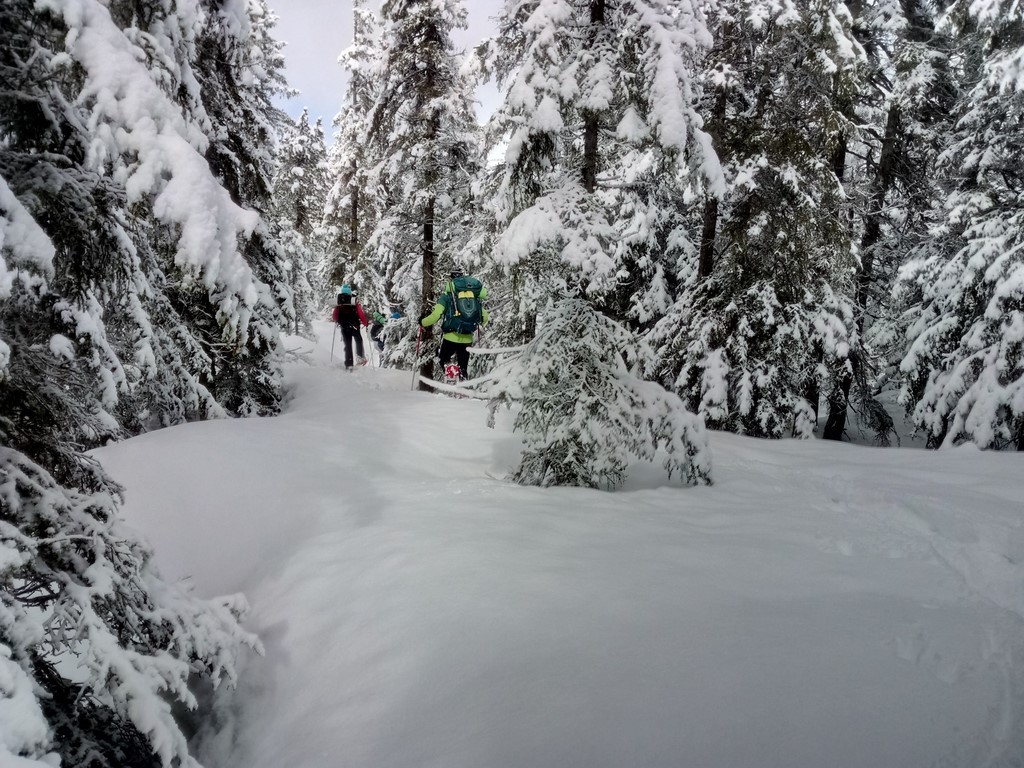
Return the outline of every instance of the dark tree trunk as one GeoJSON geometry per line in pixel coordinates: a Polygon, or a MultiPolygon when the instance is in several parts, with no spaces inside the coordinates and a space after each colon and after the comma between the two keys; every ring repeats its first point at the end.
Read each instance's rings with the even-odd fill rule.
{"type": "MultiPolygon", "coordinates": [[[[308,217],[308,209],[303,198],[300,197],[296,202],[295,206],[294,227],[305,239],[308,217]]],[[[297,275],[300,265],[296,260],[292,260],[292,266],[289,272],[291,288],[293,297],[297,294],[297,275]]],[[[296,310],[294,314],[293,323],[293,331],[295,335],[299,335],[300,331],[300,321],[299,312],[296,310]]]]}
{"type": "Polygon", "coordinates": [[[524,343],[528,343],[534,339],[536,335],[537,314],[533,312],[528,312],[524,318],[522,335],[524,343]]]}
{"type": "Polygon", "coordinates": [[[948,433],[948,417],[943,419],[942,428],[939,434],[935,435],[929,432],[926,439],[926,448],[931,449],[937,449],[941,447],[948,433]]]}
{"type": "MultiPolygon", "coordinates": [[[[582,181],[584,187],[588,193],[592,193],[596,190],[599,155],[599,141],[600,119],[598,112],[587,110],[583,116],[584,121],[583,134],[584,143],[583,152],[582,181]]],[[[592,27],[592,41],[599,33],[599,27],[605,23],[605,0],[592,0],[590,6],[591,15],[590,20],[592,27]]]]}
{"type": "Polygon", "coordinates": [[[859,331],[863,332],[874,272],[874,259],[875,249],[881,237],[882,214],[886,197],[891,186],[896,160],[896,152],[900,130],[899,109],[893,105],[889,110],[884,138],[880,152],[878,168],[871,193],[861,246],[862,256],[861,267],[857,275],[857,326],[859,331]]]}
{"type": "MultiPolygon", "coordinates": [[[[424,189],[430,194],[423,212],[422,245],[421,308],[425,314],[434,306],[436,260],[435,237],[435,221],[438,178],[437,159],[428,150],[423,179],[424,189]]],[[[426,59],[424,73],[421,108],[427,110],[424,115],[425,123],[423,142],[427,147],[433,148],[439,132],[439,118],[435,108],[422,106],[430,104],[431,100],[437,97],[437,57],[442,51],[441,37],[436,26],[431,25],[426,33],[426,59]]],[[[432,381],[434,373],[434,354],[424,358],[420,366],[420,376],[432,381]]],[[[423,348],[432,348],[433,328],[423,329],[423,348]]],[[[420,380],[418,388],[422,390],[430,388],[420,380]]]]}
{"type": "MultiPolygon", "coordinates": [[[[359,208],[360,200],[359,189],[354,182],[351,186],[349,217],[348,250],[349,259],[355,259],[359,249],[358,235],[359,231],[359,208]]],[[[353,180],[355,177],[355,169],[353,166],[353,180]]]]}
{"type": "MultiPolygon", "coordinates": [[[[703,224],[698,267],[698,275],[703,281],[710,277],[714,268],[715,243],[719,213],[719,201],[717,197],[709,195],[705,203],[703,218],[703,224]]],[[[724,160],[724,151],[720,137],[720,126],[725,117],[727,102],[727,91],[723,88],[719,88],[711,118],[708,123],[707,130],[712,139],[712,143],[719,155],[724,160]]]]}
{"type": "MultiPolygon", "coordinates": [[[[436,198],[432,193],[425,206],[422,230],[421,308],[424,313],[428,312],[433,305],[434,297],[434,279],[436,266],[434,230],[436,198]]],[[[424,82],[424,98],[428,99],[434,96],[436,73],[436,62],[428,59],[424,82]]],[[[438,122],[436,113],[429,113],[427,117],[424,137],[425,143],[429,146],[437,136],[438,122]]],[[[433,379],[434,369],[434,356],[429,354],[420,364],[420,375],[427,380],[433,379]]],[[[433,193],[436,185],[436,173],[430,164],[434,158],[428,158],[428,165],[424,178],[425,187],[433,193]]],[[[432,347],[432,328],[424,329],[423,340],[426,347],[432,347]]],[[[429,389],[421,380],[418,389],[429,389]]],[[[431,29],[432,33],[436,34],[436,30],[431,29]]]]}
{"type": "Polygon", "coordinates": [[[849,400],[849,395],[852,387],[853,377],[848,370],[844,375],[838,387],[834,389],[829,398],[829,411],[823,431],[823,438],[830,440],[841,440],[845,430],[849,400]]]}
{"type": "Polygon", "coordinates": [[[704,211],[702,235],[700,249],[698,277],[705,280],[711,276],[714,265],[714,249],[718,218],[719,202],[715,196],[709,196],[706,201],[704,211]]]}
{"type": "MultiPolygon", "coordinates": [[[[434,304],[434,284],[435,261],[434,238],[434,223],[435,199],[431,197],[426,206],[423,224],[423,257],[421,291],[421,306],[423,312],[427,312],[434,304]]],[[[434,357],[432,355],[424,359],[420,367],[420,375],[427,379],[432,379],[434,371],[434,357]]],[[[420,350],[430,347],[432,336],[432,328],[424,328],[423,333],[423,342],[420,350]]],[[[418,389],[430,389],[421,381],[418,389]]]]}
{"type": "MultiPolygon", "coordinates": [[[[874,251],[881,238],[882,215],[886,198],[892,183],[900,132],[899,110],[893,105],[889,111],[875,176],[873,180],[861,243],[861,263],[856,276],[856,322],[859,335],[863,334],[870,297],[870,291],[874,275],[874,251]]],[[[845,430],[850,393],[854,376],[860,363],[857,355],[852,354],[850,361],[855,370],[846,372],[841,383],[830,398],[830,409],[823,438],[840,441],[845,430]]]]}
{"type": "Polygon", "coordinates": [[[599,120],[596,113],[588,111],[584,119],[584,149],[582,175],[582,183],[588,193],[593,193],[596,188],[598,153],[599,120]]]}
{"type": "MultiPolygon", "coordinates": [[[[359,168],[357,159],[353,158],[350,165],[348,181],[346,185],[349,191],[350,201],[348,215],[348,233],[345,251],[345,264],[337,270],[340,274],[356,259],[361,249],[359,241],[360,219],[360,205],[359,168]]],[[[355,108],[358,104],[358,94],[362,91],[361,82],[361,76],[357,73],[353,73],[352,104],[355,108]]],[[[359,17],[353,8],[354,13],[353,17],[355,25],[358,25],[359,17]]]]}
{"type": "MultiPolygon", "coordinates": [[[[830,440],[841,440],[845,430],[849,401],[848,397],[852,381],[848,370],[838,386],[834,386],[828,394],[828,414],[823,432],[823,438],[830,440]]],[[[844,133],[840,138],[832,158],[832,170],[841,184],[845,175],[846,157],[848,149],[847,137],[844,133]]],[[[817,421],[819,397],[821,396],[816,381],[811,388],[816,399],[812,401],[817,421]]]]}
{"type": "Polygon", "coordinates": [[[820,404],[820,389],[817,381],[812,378],[809,382],[805,391],[805,398],[810,406],[814,416],[814,423],[818,423],[820,404]]]}

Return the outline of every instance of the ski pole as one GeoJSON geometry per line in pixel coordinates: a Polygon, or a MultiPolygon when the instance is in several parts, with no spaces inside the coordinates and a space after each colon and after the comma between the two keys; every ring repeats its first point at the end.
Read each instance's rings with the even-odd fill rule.
{"type": "Polygon", "coordinates": [[[370,368],[374,368],[373,359],[373,345],[370,339],[368,330],[365,325],[362,330],[364,341],[367,361],[370,368]]]}
{"type": "Polygon", "coordinates": [[[419,357],[421,343],[423,332],[423,326],[419,324],[419,329],[417,337],[416,351],[414,357],[413,366],[412,389],[415,390],[417,381],[419,357]]]}
{"type": "Polygon", "coordinates": [[[330,361],[333,365],[333,355],[335,343],[337,335],[338,327],[337,323],[334,323],[334,331],[332,334],[332,343],[330,361]]]}

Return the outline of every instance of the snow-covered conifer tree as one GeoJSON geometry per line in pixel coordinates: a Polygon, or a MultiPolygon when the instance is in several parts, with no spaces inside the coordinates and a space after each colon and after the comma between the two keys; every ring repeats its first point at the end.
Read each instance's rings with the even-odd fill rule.
{"type": "MultiPolygon", "coordinates": [[[[466,239],[465,218],[479,151],[471,80],[463,74],[451,37],[453,31],[466,26],[466,13],[462,0],[386,0],[382,7],[383,47],[371,76],[377,81],[376,100],[371,110],[368,136],[377,154],[377,164],[368,173],[378,198],[379,217],[365,247],[368,261],[385,280],[391,298],[404,305],[408,316],[417,317],[421,308],[429,310],[444,283],[444,274],[461,256],[466,239]]],[[[421,374],[429,379],[433,374],[433,362],[430,357],[421,364],[421,374]]]]}
{"type": "MultiPolygon", "coordinates": [[[[1,47],[4,106],[0,111],[0,173],[33,216],[43,223],[56,250],[51,290],[67,299],[69,311],[89,317],[75,321],[84,329],[104,324],[110,331],[104,343],[116,348],[95,361],[98,382],[103,382],[106,403],[114,403],[119,421],[131,431],[152,423],[176,423],[190,414],[224,413],[207,389],[197,380],[205,355],[189,333],[171,333],[178,321],[164,294],[164,261],[156,255],[157,244],[165,243],[171,254],[165,260],[173,267],[173,241],[166,224],[148,216],[145,205],[130,208],[125,186],[109,176],[107,166],[119,167],[118,150],[89,135],[87,117],[73,101],[80,88],[72,63],[60,59],[67,30],[54,12],[36,12],[29,2],[5,4],[5,44],[1,47]]],[[[188,50],[176,18],[161,26],[163,34],[138,35],[154,81],[164,84],[186,82],[188,50]]],[[[178,116],[184,144],[202,134],[178,116]]],[[[138,99],[126,101],[126,108],[139,106],[138,99]]],[[[98,47],[94,42],[87,50],[95,56],[98,47]]]]}
{"type": "Polygon", "coordinates": [[[524,485],[560,485],[613,488],[623,482],[628,464],[632,459],[655,460],[659,450],[664,454],[663,466],[670,477],[677,472],[685,484],[710,484],[710,454],[703,420],[688,412],[680,399],[654,383],[642,380],[634,372],[649,363],[650,350],[633,334],[580,299],[565,299],[548,309],[534,339],[509,360],[498,364],[478,386],[491,398],[491,411],[501,405],[518,405],[513,429],[524,437],[524,453],[512,479],[524,485]]]}
{"type": "Polygon", "coordinates": [[[1012,447],[1024,451],[1024,233],[1024,154],[1024,21],[1019,4],[1002,0],[953,3],[946,13],[946,23],[960,41],[965,83],[974,85],[966,90],[957,113],[956,130],[938,166],[954,187],[944,203],[947,222],[933,230],[933,240],[901,274],[904,288],[920,301],[912,309],[908,351],[901,365],[905,378],[904,399],[931,446],[950,445],[967,439],[982,447],[1012,447]]]}
{"type": "MultiPolygon", "coordinates": [[[[493,248],[495,262],[511,277],[511,294],[497,318],[499,344],[531,343],[526,369],[544,371],[544,392],[519,423],[531,444],[517,477],[523,482],[613,485],[620,481],[626,456],[652,444],[645,426],[634,443],[624,436],[617,450],[606,445],[608,427],[616,441],[645,418],[644,398],[624,395],[606,365],[583,373],[598,394],[582,412],[546,412],[542,400],[561,397],[570,404],[578,393],[573,373],[584,358],[613,362],[631,336],[616,321],[617,317],[643,326],[669,303],[668,291],[687,246],[685,197],[708,187],[721,193],[720,167],[696,107],[695,63],[712,43],[699,8],[688,2],[637,1],[617,3],[539,0],[507,3],[499,22],[500,36],[482,48],[485,66],[492,69],[505,96],[489,126],[490,144],[505,144],[504,157],[482,186],[487,190],[486,207],[492,218],[473,241],[478,248],[493,248]],[[567,376],[547,375],[563,366],[567,376]],[[625,398],[599,405],[603,397],[625,398]]],[[[673,404],[671,411],[680,444],[697,453],[703,450],[698,435],[678,420],[694,418],[673,404]]],[[[646,403],[678,401],[658,386],[631,379],[626,389],[645,392],[646,403]]],[[[505,373],[518,386],[524,382],[519,369],[505,373]]],[[[686,469],[688,481],[696,482],[702,471],[686,469]]]]}
{"type": "Polygon", "coordinates": [[[384,286],[377,285],[377,269],[362,261],[363,249],[375,227],[378,216],[379,189],[371,181],[370,170],[377,166],[377,145],[369,141],[371,112],[377,96],[377,83],[372,74],[381,55],[377,19],[373,12],[365,7],[365,0],[353,0],[353,43],[338,58],[349,74],[345,101],[334,120],[335,138],[328,155],[329,177],[332,185],[325,204],[324,219],[329,248],[320,270],[322,282],[332,290],[348,280],[386,292],[390,289],[390,281],[384,276],[384,286]]]}
{"type": "MultiPolygon", "coordinates": [[[[239,251],[241,239],[263,224],[255,212],[243,212],[210,174],[204,155],[214,134],[228,141],[231,134],[223,126],[216,128],[203,103],[203,86],[193,65],[199,55],[199,34],[208,27],[222,25],[243,34],[228,12],[219,15],[196,4],[169,14],[161,3],[141,4],[84,2],[73,7],[55,1],[38,10],[20,3],[13,7],[8,49],[20,52],[12,68],[31,66],[34,72],[16,74],[17,107],[3,114],[5,172],[9,185],[34,214],[49,209],[44,225],[57,248],[55,284],[82,312],[103,314],[122,369],[110,375],[127,379],[116,409],[119,420],[132,431],[193,418],[274,407],[278,385],[276,369],[266,358],[278,322],[249,322],[278,309],[239,251]],[[70,23],[71,57],[62,54],[48,70],[45,66],[63,47],[70,23]],[[242,379],[231,374],[238,360],[251,371],[242,379]]],[[[253,166],[240,163],[234,177],[242,189],[249,185],[253,166]]],[[[239,63],[238,80],[249,78],[239,63]]],[[[235,93],[217,93],[226,102],[235,93]]]]}
{"type": "Polygon", "coordinates": [[[709,125],[727,174],[728,192],[722,201],[707,200],[703,225],[700,265],[690,290],[683,293],[652,334],[665,380],[716,427],[759,436],[810,435],[816,419],[818,392],[829,391],[848,366],[847,356],[855,333],[851,277],[856,262],[847,224],[840,211],[845,196],[837,171],[844,158],[849,119],[840,105],[855,88],[863,52],[851,33],[852,19],[844,3],[827,0],[805,3],[743,0],[715,5],[713,13],[716,47],[708,67],[714,94],[709,125]]]}
{"type": "Polygon", "coordinates": [[[895,424],[875,394],[891,375],[892,350],[899,335],[893,326],[900,321],[888,298],[896,275],[911,249],[925,238],[937,195],[935,175],[931,171],[941,134],[950,127],[953,90],[945,51],[949,42],[935,31],[933,9],[921,3],[878,0],[859,6],[861,15],[854,19],[853,33],[864,48],[868,64],[858,92],[848,95],[844,106],[847,114],[856,115],[858,126],[846,136],[849,145],[844,182],[847,194],[843,203],[859,253],[854,289],[857,337],[849,356],[850,368],[827,393],[828,413],[821,435],[827,439],[844,439],[848,415],[853,414],[859,426],[873,432],[877,441],[887,444],[895,424]]]}
{"type": "Polygon", "coordinates": [[[0,448],[0,692],[19,712],[6,711],[0,759],[5,764],[17,758],[47,766],[57,756],[65,765],[194,764],[171,704],[173,700],[193,709],[197,703],[188,686],[192,675],[234,681],[234,657],[239,646],[257,644],[238,625],[242,602],[206,603],[163,581],[153,567],[149,549],[118,520],[118,489],[80,449],[119,428],[98,386],[93,360],[110,352],[101,318],[77,311],[73,304],[51,290],[58,249],[0,176],[0,448]]]}
{"type": "Polygon", "coordinates": [[[500,35],[486,47],[486,58],[506,96],[488,127],[491,145],[505,145],[504,158],[489,176],[487,201],[494,237],[477,237],[482,251],[493,247],[498,262],[512,274],[512,305],[497,320],[508,343],[532,337],[538,312],[550,298],[582,291],[611,314],[644,326],[667,308],[681,257],[692,251],[686,227],[686,199],[708,186],[720,194],[721,175],[716,156],[695,107],[698,89],[694,71],[711,41],[699,7],[688,2],[647,1],[608,3],[601,0],[579,4],[550,0],[507,3],[499,21],[500,35]]]}
{"type": "Polygon", "coordinates": [[[194,707],[189,677],[232,678],[237,645],[255,643],[236,624],[240,606],[201,602],[159,579],[146,546],[118,520],[118,489],[82,450],[155,421],[226,412],[202,381],[210,361],[199,340],[197,314],[214,329],[220,354],[245,354],[254,306],[265,291],[240,253],[239,240],[253,231],[259,217],[239,207],[210,171],[199,84],[194,71],[196,32],[215,19],[196,3],[171,10],[163,3],[104,3],[97,0],[13,0],[0,5],[0,258],[0,663],[4,701],[17,701],[24,717],[0,739],[0,763],[17,758],[53,762],[50,749],[67,765],[193,764],[171,703],[194,707]],[[195,301],[176,304],[172,293],[188,289],[195,301]]]}
{"type": "Polygon", "coordinates": [[[290,277],[286,272],[287,252],[271,228],[269,217],[272,206],[272,180],[275,167],[276,136],[288,117],[271,103],[273,95],[287,91],[283,75],[283,45],[271,36],[277,20],[264,0],[206,0],[208,11],[197,44],[195,68],[208,127],[209,142],[205,154],[211,168],[237,205],[260,214],[252,235],[243,243],[243,255],[259,282],[258,300],[254,304],[243,349],[225,351],[217,342],[217,326],[203,323],[206,347],[211,358],[210,385],[217,399],[235,414],[274,413],[280,399],[280,371],[275,359],[279,330],[294,320],[295,310],[290,277]]]}
{"type": "Polygon", "coordinates": [[[279,143],[278,164],[273,187],[274,217],[279,239],[287,257],[287,271],[295,309],[294,332],[312,333],[311,320],[322,305],[323,291],[313,287],[318,284],[318,269],[325,257],[324,234],[322,223],[329,186],[326,153],[321,122],[309,125],[308,113],[305,109],[296,123],[285,126],[279,143]]]}

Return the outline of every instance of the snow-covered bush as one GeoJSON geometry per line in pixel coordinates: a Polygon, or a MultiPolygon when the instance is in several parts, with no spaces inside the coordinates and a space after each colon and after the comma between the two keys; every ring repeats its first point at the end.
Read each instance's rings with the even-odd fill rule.
{"type": "Polygon", "coordinates": [[[491,420],[497,406],[519,404],[513,428],[525,439],[524,454],[512,478],[521,485],[560,485],[614,488],[622,483],[630,459],[655,460],[659,451],[664,453],[663,465],[670,478],[677,472],[686,484],[709,484],[711,480],[710,452],[703,420],[688,412],[678,398],[654,383],[636,377],[627,363],[638,363],[645,349],[629,331],[578,299],[564,299],[546,312],[535,339],[509,360],[500,364],[486,377],[486,394],[491,400],[491,420]]]}
{"type": "Polygon", "coordinates": [[[0,446],[0,690],[20,705],[17,719],[0,718],[0,748],[24,757],[41,758],[51,749],[58,750],[65,765],[195,765],[171,707],[175,701],[192,710],[197,703],[188,686],[192,674],[234,683],[236,654],[243,646],[258,647],[256,638],[242,630],[237,622],[245,608],[241,598],[207,603],[162,580],[153,567],[149,549],[119,522],[112,486],[95,466],[83,466],[83,473],[97,485],[96,491],[62,488],[49,473],[20,452],[0,446]]]}

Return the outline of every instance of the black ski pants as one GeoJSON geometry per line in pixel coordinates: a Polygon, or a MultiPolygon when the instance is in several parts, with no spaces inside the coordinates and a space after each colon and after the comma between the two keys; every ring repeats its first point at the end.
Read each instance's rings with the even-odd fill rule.
{"type": "Polygon", "coordinates": [[[470,356],[469,349],[470,344],[461,344],[447,339],[443,339],[438,352],[438,356],[442,365],[446,364],[454,355],[459,366],[460,372],[460,379],[464,380],[468,379],[468,368],[470,356]]]}
{"type": "Polygon", "coordinates": [[[357,354],[360,358],[364,357],[363,339],[358,325],[354,327],[341,325],[341,332],[344,344],[344,360],[346,369],[353,367],[353,353],[352,344],[354,339],[357,354]]]}
{"type": "Polygon", "coordinates": [[[384,325],[375,322],[371,327],[370,332],[370,337],[377,346],[379,351],[383,352],[385,345],[384,341],[381,335],[384,329],[384,325]]]}

